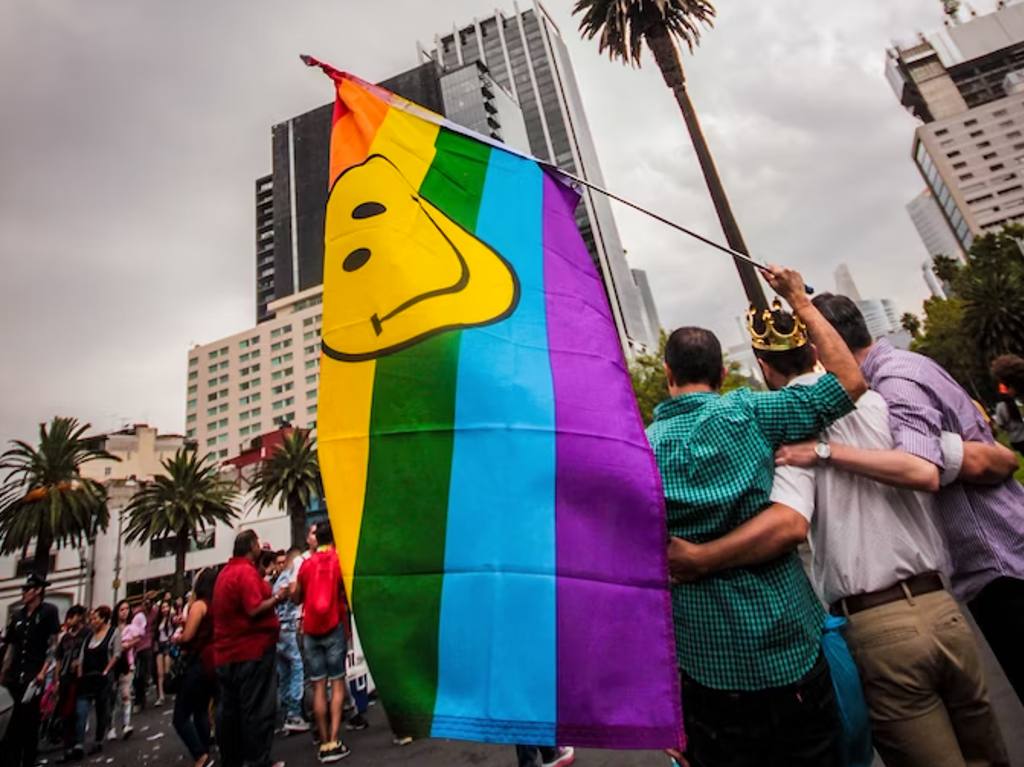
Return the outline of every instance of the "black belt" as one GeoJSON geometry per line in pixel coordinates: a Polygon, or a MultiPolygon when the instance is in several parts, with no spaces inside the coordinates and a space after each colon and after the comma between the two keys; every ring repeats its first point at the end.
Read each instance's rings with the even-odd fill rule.
{"type": "Polygon", "coordinates": [[[940,575],[936,572],[928,572],[919,574],[898,582],[892,586],[877,591],[854,595],[836,601],[830,607],[830,613],[837,616],[851,615],[858,612],[890,603],[906,598],[908,591],[911,596],[921,595],[945,589],[940,575]]]}

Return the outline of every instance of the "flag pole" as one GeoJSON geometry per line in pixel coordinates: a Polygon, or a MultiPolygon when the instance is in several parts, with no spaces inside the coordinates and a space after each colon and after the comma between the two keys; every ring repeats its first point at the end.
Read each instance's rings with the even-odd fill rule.
{"type": "MultiPolygon", "coordinates": [[[[703,243],[730,255],[739,260],[749,264],[762,272],[767,273],[768,269],[767,265],[754,259],[749,256],[712,240],[700,234],[614,193],[564,170],[552,163],[538,159],[537,164],[555,171],[573,182],[589,188],[619,202],[703,243]]],[[[805,284],[806,292],[811,295],[814,291],[811,286],[805,284]]]]}

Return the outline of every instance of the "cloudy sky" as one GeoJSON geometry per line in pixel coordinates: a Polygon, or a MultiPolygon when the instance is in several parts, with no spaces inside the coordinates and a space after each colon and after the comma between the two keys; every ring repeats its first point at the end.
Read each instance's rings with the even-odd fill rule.
{"type": "MultiPolygon", "coordinates": [[[[0,377],[0,441],[31,436],[38,421],[69,413],[105,430],[138,420],[179,432],[183,429],[187,349],[243,329],[254,322],[254,179],[270,168],[270,125],[330,100],[329,81],[298,63],[305,51],[375,81],[415,65],[415,42],[492,11],[495,0],[241,0],[166,2],[135,0],[36,0],[0,3],[0,339],[4,360],[0,377]]],[[[809,3],[802,0],[729,0],[694,56],[685,59],[691,90],[748,244],[762,258],[794,264],[818,289],[831,288],[836,264],[847,262],[865,297],[892,297],[901,310],[918,310],[926,292],[919,268],[925,253],[903,207],[923,186],[908,156],[915,121],[902,111],[883,76],[885,46],[941,25],[940,0],[855,3],[809,3]]],[[[676,106],[651,60],[636,71],[598,56],[595,44],[578,40],[568,1],[547,0],[570,49],[607,182],[616,191],[718,239],[720,232],[676,106]]],[[[664,325],[705,324],[720,332],[727,344],[740,340],[734,319],[745,304],[730,260],[626,209],[615,210],[632,265],[648,270],[664,325]]]]}

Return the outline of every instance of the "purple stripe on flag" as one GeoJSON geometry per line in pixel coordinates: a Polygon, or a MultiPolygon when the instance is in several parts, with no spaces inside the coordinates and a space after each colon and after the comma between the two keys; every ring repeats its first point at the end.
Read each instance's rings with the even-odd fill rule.
{"type": "Polygon", "coordinates": [[[555,402],[556,451],[557,689],[557,737],[559,744],[613,748],[676,748],[683,737],[667,575],[666,532],[661,485],[624,366],[620,345],[603,287],[572,216],[578,195],[546,174],[544,180],[544,239],[548,337],[555,402]],[[631,690],[629,695],[608,695],[608,690],[631,690]]]}

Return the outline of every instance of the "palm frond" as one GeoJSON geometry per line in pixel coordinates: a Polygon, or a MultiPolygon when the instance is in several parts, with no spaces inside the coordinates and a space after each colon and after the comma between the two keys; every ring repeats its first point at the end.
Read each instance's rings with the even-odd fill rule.
{"type": "Polygon", "coordinates": [[[577,0],[573,8],[573,15],[580,15],[579,30],[586,39],[598,38],[599,52],[607,52],[610,58],[640,66],[644,40],[662,30],[692,52],[699,43],[702,30],[712,27],[716,12],[710,0],[577,0]]]}
{"type": "Polygon", "coordinates": [[[315,440],[307,430],[296,429],[285,436],[278,448],[260,465],[251,487],[253,505],[260,510],[279,503],[290,506],[299,505],[306,509],[314,498],[322,496],[321,478],[315,440]]]}

